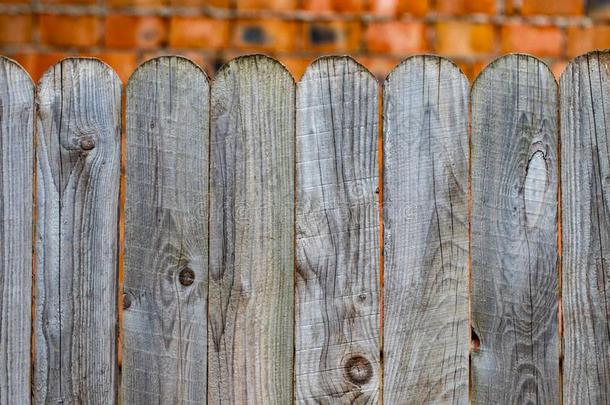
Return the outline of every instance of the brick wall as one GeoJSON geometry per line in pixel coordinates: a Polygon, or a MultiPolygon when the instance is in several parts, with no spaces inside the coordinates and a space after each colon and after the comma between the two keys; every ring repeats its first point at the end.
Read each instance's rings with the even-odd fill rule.
{"type": "Polygon", "coordinates": [[[506,52],[526,52],[544,58],[558,75],[570,58],[591,49],[610,47],[610,23],[604,0],[595,0],[596,9],[588,9],[582,0],[0,0],[0,53],[16,59],[29,71],[35,80],[53,63],[68,55],[95,55],[111,65],[125,81],[140,62],[161,54],[180,54],[190,57],[212,74],[225,61],[240,54],[262,52],[279,58],[298,79],[308,63],[319,55],[334,53],[352,55],[382,79],[400,59],[412,54],[425,52],[440,54],[454,59],[471,79],[493,58],[506,52]]]}

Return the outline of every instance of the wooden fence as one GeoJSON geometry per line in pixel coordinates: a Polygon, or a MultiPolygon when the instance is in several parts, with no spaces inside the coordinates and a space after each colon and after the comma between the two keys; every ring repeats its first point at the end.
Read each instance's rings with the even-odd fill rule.
{"type": "Polygon", "coordinates": [[[96,59],[68,58],[49,69],[36,87],[15,62],[0,59],[0,404],[39,404],[353,404],[610,404],[610,121],[610,52],[591,52],[570,62],[558,85],[546,65],[530,55],[507,55],[492,62],[471,86],[453,62],[434,56],[415,56],[402,61],[386,79],[382,89],[367,70],[349,57],[324,57],[312,63],[298,84],[274,59],[259,55],[236,58],[222,67],[210,83],[205,73],[187,59],[171,56],[149,60],[136,70],[125,87],[125,138],[122,134],[122,85],[110,68],[96,59]]]}

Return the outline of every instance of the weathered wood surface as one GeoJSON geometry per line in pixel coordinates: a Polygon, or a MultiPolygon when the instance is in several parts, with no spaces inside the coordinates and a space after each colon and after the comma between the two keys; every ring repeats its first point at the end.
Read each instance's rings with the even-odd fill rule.
{"type": "Polygon", "coordinates": [[[349,57],[325,57],[314,62],[306,71],[297,87],[297,141],[296,164],[297,181],[296,210],[296,332],[295,385],[297,403],[326,404],[377,404],[379,399],[380,368],[379,291],[380,276],[379,259],[379,208],[377,191],[379,179],[377,156],[379,106],[377,80],[363,67],[349,57]]]}
{"type": "Polygon", "coordinates": [[[123,328],[122,398],[125,404],[160,404],[205,403],[207,396],[207,302],[208,256],[207,251],[209,132],[209,85],[205,73],[189,60],[179,57],[160,57],[141,65],[128,82],[126,93],[126,137],[127,141],[126,156],[125,256],[123,302],[123,328]]]}
{"type": "Polygon", "coordinates": [[[610,269],[610,126],[610,54],[606,52],[593,52],[573,60],[561,76],[562,212],[563,281],[562,285],[564,330],[563,395],[565,404],[585,403],[590,404],[610,404],[610,269]]]}
{"type": "Polygon", "coordinates": [[[520,403],[559,404],[558,275],[557,211],[558,183],[557,84],[547,66],[537,59],[527,55],[509,55],[493,61],[477,79],[472,89],[472,299],[471,303],[474,346],[471,356],[472,402],[476,404],[513,404],[520,403]]]}
{"type": "Polygon", "coordinates": [[[274,60],[259,55],[234,59],[220,69],[212,83],[211,100],[210,249],[208,359],[208,399],[213,404],[287,404],[293,400],[293,385],[294,214],[295,84],[289,73],[274,60]]]}
{"type": "Polygon", "coordinates": [[[34,144],[33,134],[34,86],[28,74],[16,63],[4,57],[0,57],[0,289],[0,404],[30,404],[31,308],[32,251],[33,163],[34,144]]]}
{"type": "Polygon", "coordinates": [[[64,59],[43,75],[38,87],[37,146],[36,300],[35,329],[35,359],[32,391],[35,403],[50,403],[114,404],[117,392],[117,363],[116,359],[118,214],[120,162],[121,84],[116,74],[107,66],[96,59],[64,59]]]}
{"type": "Polygon", "coordinates": [[[452,62],[435,56],[417,56],[405,60],[391,72],[384,84],[384,180],[383,191],[384,249],[384,402],[389,404],[466,403],[468,398],[468,357],[469,339],[468,316],[468,231],[467,204],[468,178],[468,104],[467,99],[468,81],[452,62]]]}

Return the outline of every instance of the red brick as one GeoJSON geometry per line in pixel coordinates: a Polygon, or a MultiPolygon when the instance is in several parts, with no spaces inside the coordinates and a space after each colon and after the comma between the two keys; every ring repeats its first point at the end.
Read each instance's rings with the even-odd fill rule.
{"type": "Polygon", "coordinates": [[[55,15],[41,15],[39,21],[40,39],[43,44],[70,46],[85,47],[96,45],[98,38],[98,30],[99,24],[97,18],[93,16],[77,16],[55,15]]]}
{"type": "Polygon", "coordinates": [[[493,52],[495,38],[493,26],[489,24],[473,24],[461,22],[443,22],[436,25],[436,30],[437,36],[436,41],[436,50],[439,54],[451,56],[472,56],[489,54],[493,52]]]}
{"type": "Polygon", "coordinates": [[[262,19],[260,20],[238,20],[235,26],[233,39],[232,43],[236,48],[249,51],[282,52],[289,52],[295,50],[298,27],[296,22],[279,20],[262,19]]]}
{"type": "Polygon", "coordinates": [[[225,47],[228,41],[228,22],[224,20],[217,20],[205,17],[175,17],[171,19],[170,27],[169,46],[177,48],[195,48],[218,49],[225,47]]]}
{"type": "Polygon", "coordinates": [[[366,28],[365,38],[367,49],[374,53],[381,53],[399,55],[418,52],[422,52],[426,50],[426,27],[423,23],[417,22],[409,22],[391,21],[389,22],[372,23],[366,28]]]}
{"type": "Polygon", "coordinates": [[[279,10],[286,11],[295,9],[297,6],[297,0],[235,0],[237,1],[236,5],[238,10],[279,10]]]}
{"type": "Polygon", "coordinates": [[[356,52],[360,50],[362,31],[359,21],[345,21],[335,20],[331,21],[310,23],[306,24],[303,30],[303,46],[305,50],[322,53],[337,52],[356,52]]]}
{"type": "Polygon", "coordinates": [[[12,15],[2,14],[0,17],[0,44],[25,44],[31,41],[32,19],[31,15],[12,15]]]}
{"type": "Polygon", "coordinates": [[[502,52],[506,53],[511,52],[520,52],[532,54],[539,57],[558,56],[562,54],[563,40],[561,32],[558,27],[548,26],[537,27],[520,24],[511,24],[502,27],[502,52]]]}
{"type": "Polygon", "coordinates": [[[366,0],[303,0],[302,7],[304,10],[316,13],[326,14],[334,12],[349,13],[359,13],[365,11],[366,0]]]}
{"type": "Polygon", "coordinates": [[[393,15],[407,14],[420,17],[425,16],[429,8],[429,0],[379,0],[370,2],[370,9],[373,14],[390,16],[393,15]]]}
{"type": "Polygon", "coordinates": [[[583,0],[522,0],[521,9],[521,13],[524,15],[579,15],[583,14],[584,8],[583,0]]]}
{"type": "Polygon", "coordinates": [[[605,25],[603,26],[596,26],[583,28],[577,27],[570,27],[567,31],[567,56],[574,57],[595,49],[603,49],[610,48],[610,26],[605,25]]]}
{"type": "Polygon", "coordinates": [[[164,40],[166,36],[166,26],[163,18],[152,16],[139,16],[109,15],[106,19],[106,34],[105,43],[107,47],[122,48],[141,48],[148,49],[158,47],[164,40]]]}
{"type": "Polygon", "coordinates": [[[493,14],[496,10],[496,0],[438,0],[436,4],[436,9],[439,14],[452,15],[462,15],[476,13],[493,14]]]}

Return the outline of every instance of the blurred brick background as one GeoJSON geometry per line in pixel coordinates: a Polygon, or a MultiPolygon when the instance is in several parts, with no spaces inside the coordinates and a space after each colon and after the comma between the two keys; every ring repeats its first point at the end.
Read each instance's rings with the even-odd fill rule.
{"type": "Polygon", "coordinates": [[[53,63],[68,55],[95,55],[111,65],[125,82],[140,61],[162,54],[183,54],[197,62],[211,74],[225,61],[241,54],[256,52],[267,53],[281,60],[298,79],[310,61],[323,54],[350,54],[382,79],[403,57],[424,52],[447,56],[456,61],[471,79],[493,58],[506,52],[527,52],[543,58],[558,76],[570,58],[592,49],[610,47],[610,0],[0,0],[0,53],[16,59],[27,69],[35,81],[53,63]]]}

